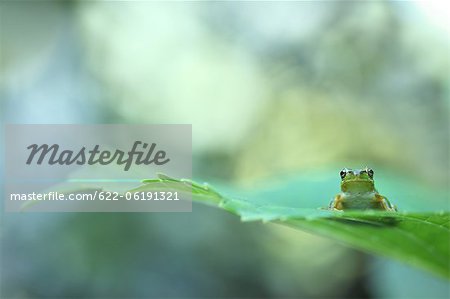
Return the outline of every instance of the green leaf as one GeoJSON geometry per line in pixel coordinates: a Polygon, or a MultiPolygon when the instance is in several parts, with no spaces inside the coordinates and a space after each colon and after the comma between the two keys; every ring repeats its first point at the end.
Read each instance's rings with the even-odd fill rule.
{"type": "Polygon", "coordinates": [[[142,185],[130,191],[133,192],[170,189],[188,193],[192,191],[192,199],[197,202],[218,207],[241,217],[242,221],[259,221],[276,223],[328,237],[361,250],[395,259],[449,278],[450,214],[448,210],[442,210],[448,203],[445,191],[432,193],[435,200],[422,201],[430,192],[426,189],[421,189],[417,185],[409,184],[405,181],[390,185],[388,180],[383,183],[383,190],[389,190],[391,201],[399,206],[401,212],[363,211],[335,212],[319,208],[326,205],[333,194],[335,182],[334,176],[309,176],[294,180],[281,178],[279,188],[267,188],[262,186],[257,191],[239,190],[224,188],[224,192],[220,193],[206,184],[201,184],[188,180],[180,180],[161,175],[158,179],[144,180],[142,185]],[[426,207],[436,211],[425,211],[426,207]]]}

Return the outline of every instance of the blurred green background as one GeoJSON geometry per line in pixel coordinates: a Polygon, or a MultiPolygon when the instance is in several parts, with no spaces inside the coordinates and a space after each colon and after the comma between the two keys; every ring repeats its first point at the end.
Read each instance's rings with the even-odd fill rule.
{"type": "MultiPolygon", "coordinates": [[[[449,192],[449,42],[448,9],[445,2],[322,1],[286,2],[105,2],[84,1],[60,2],[8,2],[0,2],[0,79],[2,123],[189,123],[193,125],[194,178],[220,184],[255,188],[263,179],[314,172],[336,173],[336,193],[339,189],[339,168],[368,166],[411,180],[433,192],[449,192]]],[[[164,297],[343,298],[446,298],[450,296],[448,283],[430,275],[384,259],[372,257],[323,238],[270,224],[240,223],[238,218],[215,209],[194,205],[192,213],[117,213],[3,214],[1,229],[2,255],[1,276],[2,298],[159,298],[164,297]]],[[[318,206],[328,203],[327,197],[318,206]]]]}

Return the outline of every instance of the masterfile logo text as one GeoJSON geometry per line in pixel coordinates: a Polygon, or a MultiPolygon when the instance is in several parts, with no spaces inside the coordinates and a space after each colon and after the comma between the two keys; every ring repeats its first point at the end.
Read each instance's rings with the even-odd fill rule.
{"type": "Polygon", "coordinates": [[[82,165],[93,165],[98,164],[103,165],[107,165],[115,162],[118,165],[124,165],[124,170],[128,171],[133,163],[139,165],[143,164],[148,165],[153,163],[157,165],[163,165],[171,161],[166,156],[166,151],[162,150],[155,150],[158,144],[154,143],[150,144],[140,141],[135,141],[130,151],[126,152],[117,149],[114,151],[106,150],[100,151],[100,145],[95,145],[91,150],[87,150],[84,146],[78,151],[68,150],[64,150],[60,151],[60,147],[57,143],[52,145],[44,144],[40,145],[36,144],[31,144],[26,148],[30,150],[30,154],[26,162],[28,165],[32,164],[35,157],[37,156],[35,163],[40,165],[45,161],[50,165],[69,165],[73,164],[82,165]],[[142,150],[138,150],[141,145],[142,150]]]}

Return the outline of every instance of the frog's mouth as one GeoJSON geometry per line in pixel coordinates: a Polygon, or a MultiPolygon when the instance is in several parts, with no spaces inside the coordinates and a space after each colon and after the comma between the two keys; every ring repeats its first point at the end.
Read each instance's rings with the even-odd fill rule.
{"type": "Polygon", "coordinates": [[[355,178],[353,179],[349,179],[344,182],[344,184],[348,182],[354,182],[369,183],[373,184],[373,181],[372,181],[365,179],[355,178]]]}
{"type": "Polygon", "coordinates": [[[370,181],[366,179],[362,179],[356,178],[355,179],[347,180],[344,182],[342,182],[341,187],[343,191],[370,191],[374,190],[374,185],[373,181],[370,181]]]}

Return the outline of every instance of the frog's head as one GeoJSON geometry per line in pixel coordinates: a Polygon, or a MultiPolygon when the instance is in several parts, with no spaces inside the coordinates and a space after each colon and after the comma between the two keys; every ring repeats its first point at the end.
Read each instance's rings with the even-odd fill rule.
{"type": "Polygon", "coordinates": [[[374,173],[372,169],[367,167],[363,169],[355,170],[345,168],[340,172],[341,182],[341,190],[344,192],[369,192],[375,190],[373,177],[374,173]]]}

